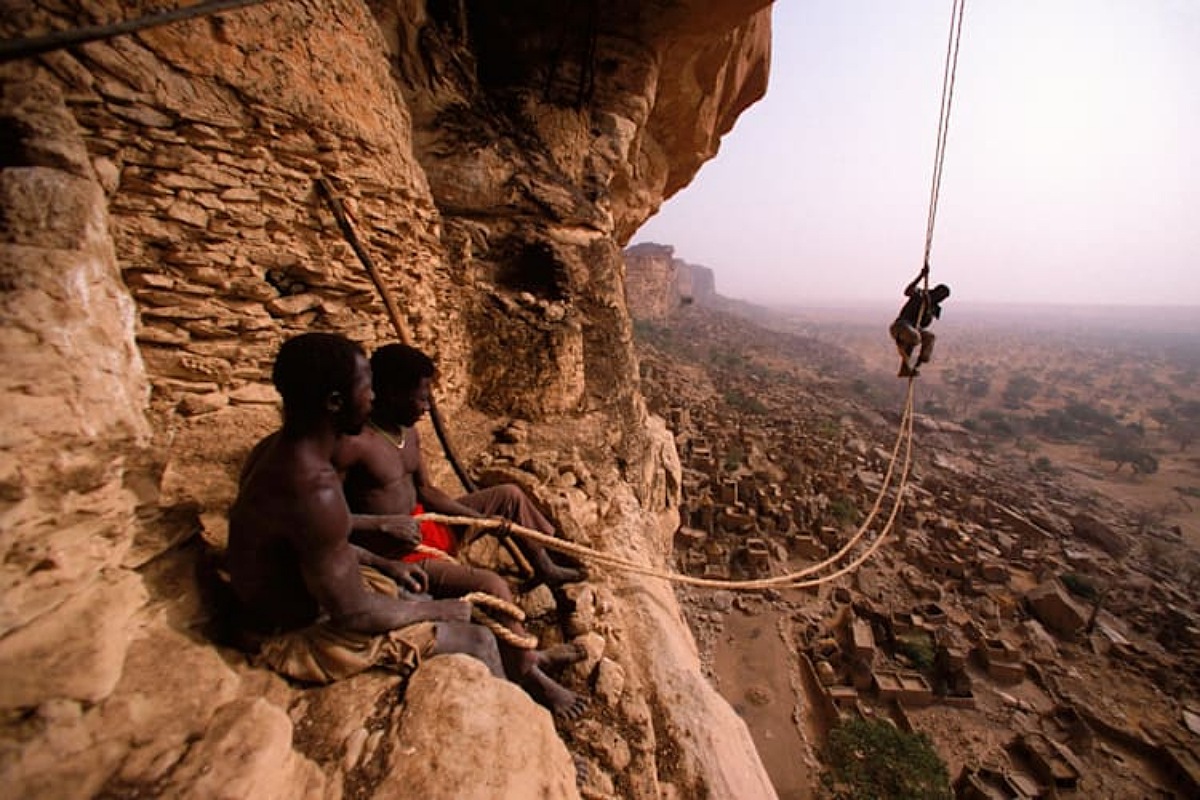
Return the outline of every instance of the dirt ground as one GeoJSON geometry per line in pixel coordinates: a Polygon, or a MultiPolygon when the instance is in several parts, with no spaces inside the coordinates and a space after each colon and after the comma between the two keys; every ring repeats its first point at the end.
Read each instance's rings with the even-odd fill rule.
{"type": "Polygon", "coordinates": [[[769,607],[751,616],[735,609],[725,616],[722,635],[717,639],[713,660],[716,687],[747,724],[773,784],[781,800],[807,800],[815,796],[819,766],[808,753],[810,746],[796,720],[803,719],[808,704],[800,689],[794,647],[788,647],[783,639],[780,613],[769,607]]]}

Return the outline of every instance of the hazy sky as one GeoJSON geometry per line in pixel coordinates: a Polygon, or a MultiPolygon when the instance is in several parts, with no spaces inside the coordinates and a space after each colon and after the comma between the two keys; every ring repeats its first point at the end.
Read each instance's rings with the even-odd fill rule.
{"type": "MultiPolygon", "coordinates": [[[[949,283],[955,295],[948,301],[1200,304],[1200,0],[967,0],[932,257],[932,281],[949,283]]],[[[713,159],[632,240],[674,245],[676,258],[714,268],[719,293],[755,301],[807,302],[896,300],[921,266],[951,4],[950,0],[780,0],[774,4],[771,76],[767,96],[744,113],[713,159]]]]}

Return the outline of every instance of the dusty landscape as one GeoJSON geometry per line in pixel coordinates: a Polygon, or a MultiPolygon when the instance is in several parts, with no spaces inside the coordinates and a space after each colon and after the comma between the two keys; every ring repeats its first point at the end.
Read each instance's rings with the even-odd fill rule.
{"type": "MultiPolygon", "coordinates": [[[[1200,461],[1194,448],[1199,396],[1200,338],[1195,313],[967,309],[939,322],[936,357],[917,380],[913,468],[890,538],[862,568],[812,589],[742,593],[686,588],[678,591],[714,683],[748,724],[780,798],[850,796],[852,790],[832,777],[825,739],[840,719],[880,719],[929,738],[959,796],[1191,797],[1200,787],[1200,718],[1196,586],[1200,576],[1200,461]]],[[[898,429],[906,384],[895,377],[897,359],[885,333],[888,311],[792,311],[781,315],[741,306],[742,316],[687,304],[637,325],[643,382],[652,407],[670,421],[684,465],[683,525],[676,539],[677,566],[693,574],[735,579],[789,573],[824,559],[846,542],[878,495],[898,429]]],[[[884,528],[891,494],[863,543],[884,528]]]]}

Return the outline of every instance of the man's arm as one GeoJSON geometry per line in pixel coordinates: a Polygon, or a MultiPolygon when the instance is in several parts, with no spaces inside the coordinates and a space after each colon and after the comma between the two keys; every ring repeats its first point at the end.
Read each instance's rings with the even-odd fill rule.
{"type": "Polygon", "coordinates": [[[411,515],[401,514],[356,514],[351,514],[351,531],[357,533],[378,533],[387,535],[409,549],[414,548],[421,543],[421,535],[418,522],[411,515]]]}
{"type": "Polygon", "coordinates": [[[904,290],[904,295],[911,297],[916,292],[918,285],[928,274],[929,268],[927,263],[921,270],[917,276],[904,290]]]}
{"type": "Polygon", "coordinates": [[[417,448],[418,466],[412,475],[413,484],[419,501],[426,511],[449,515],[476,518],[485,516],[478,511],[460,503],[448,494],[431,483],[420,447],[420,440],[415,428],[412,431],[412,445],[417,448]]]}
{"type": "Polygon", "coordinates": [[[409,563],[383,557],[365,548],[351,544],[360,565],[371,567],[394,580],[400,588],[412,593],[422,593],[428,590],[428,578],[423,568],[418,563],[409,563]]]}
{"type": "Polygon", "coordinates": [[[469,621],[470,605],[456,600],[407,601],[368,591],[364,586],[359,570],[359,556],[348,540],[350,516],[335,474],[331,471],[327,485],[319,486],[312,494],[304,512],[309,524],[297,537],[300,565],[307,587],[335,624],[347,630],[370,634],[377,634],[422,621],[469,621]]]}

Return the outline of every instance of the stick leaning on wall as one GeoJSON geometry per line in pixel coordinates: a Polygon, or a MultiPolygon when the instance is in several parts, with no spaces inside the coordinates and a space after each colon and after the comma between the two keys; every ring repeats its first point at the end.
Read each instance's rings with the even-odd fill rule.
{"type": "MultiPolygon", "coordinates": [[[[370,256],[362,245],[343,203],[330,182],[323,176],[316,179],[318,192],[332,213],[343,236],[351,247],[371,279],[382,301],[399,340],[404,344],[413,346],[412,336],[404,323],[394,299],[370,256]]],[[[443,421],[432,394],[429,403],[429,415],[437,436],[447,459],[466,492],[475,492],[477,487],[457,458],[450,443],[443,421]]],[[[502,540],[510,556],[525,575],[534,575],[534,570],[528,560],[515,544],[508,540],[502,540]]]]}

